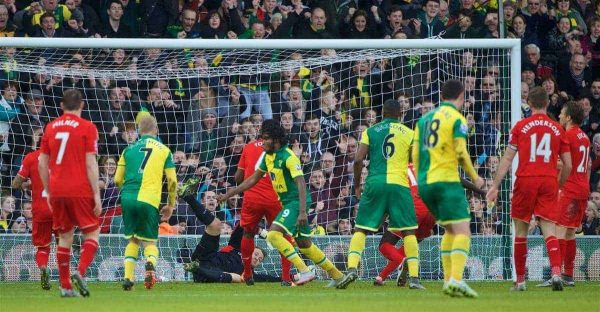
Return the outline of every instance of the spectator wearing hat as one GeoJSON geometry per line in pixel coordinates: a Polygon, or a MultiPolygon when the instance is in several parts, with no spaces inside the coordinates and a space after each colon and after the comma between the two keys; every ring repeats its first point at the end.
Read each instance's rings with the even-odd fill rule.
{"type": "Polygon", "coordinates": [[[11,122],[11,137],[10,141],[12,146],[12,153],[19,155],[23,155],[31,145],[32,141],[32,136],[34,133],[34,129],[43,129],[45,125],[49,121],[49,117],[45,109],[44,97],[40,89],[33,89],[25,94],[24,110],[19,112],[13,122],[11,122]]]}
{"type": "Polygon", "coordinates": [[[525,83],[529,86],[530,89],[538,85],[536,78],[536,66],[529,62],[526,62],[522,64],[521,69],[521,81],[525,83]]]}

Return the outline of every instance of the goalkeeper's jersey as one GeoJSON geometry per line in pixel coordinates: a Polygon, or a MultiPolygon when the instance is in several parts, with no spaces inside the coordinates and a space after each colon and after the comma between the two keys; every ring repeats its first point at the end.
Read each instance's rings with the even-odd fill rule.
{"type": "Polygon", "coordinates": [[[143,135],[138,141],[128,146],[123,152],[118,163],[120,170],[124,170],[124,181],[121,189],[122,193],[136,193],[138,201],[144,202],[158,208],[161,200],[163,177],[164,171],[168,169],[174,170],[174,166],[171,151],[154,137],[147,135],[143,135]]]}
{"type": "Polygon", "coordinates": [[[458,139],[466,140],[468,129],[465,117],[459,112],[453,104],[446,102],[441,102],[440,107],[423,116],[419,121],[415,130],[415,144],[414,148],[418,149],[418,168],[416,168],[418,179],[418,184],[422,185],[440,182],[460,182],[458,167],[458,157],[455,146],[455,140],[458,139]]]}

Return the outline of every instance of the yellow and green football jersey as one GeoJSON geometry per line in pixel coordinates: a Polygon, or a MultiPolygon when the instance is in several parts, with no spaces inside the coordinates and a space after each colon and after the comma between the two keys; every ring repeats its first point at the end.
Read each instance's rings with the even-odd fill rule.
{"type": "MultiPolygon", "coordinates": [[[[128,146],[123,152],[118,162],[117,172],[115,178],[118,185],[122,182],[121,192],[130,194],[132,193],[137,194],[137,200],[151,205],[158,208],[161,201],[163,174],[167,175],[168,180],[172,180],[176,181],[174,165],[171,151],[164,145],[152,136],[147,135],[143,135],[138,141],[128,146]]],[[[175,205],[175,188],[169,186],[169,205],[175,205]]]]}

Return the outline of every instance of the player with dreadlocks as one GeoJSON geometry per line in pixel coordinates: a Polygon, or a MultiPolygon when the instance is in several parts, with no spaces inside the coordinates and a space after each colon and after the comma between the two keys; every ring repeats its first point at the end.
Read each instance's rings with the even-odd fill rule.
{"type": "Polygon", "coordinates": [[[284,238],[284,234],[294,236],[301,253],[327,272],[333,280],[330,286],[335,287],[342,280],[343,275],[316,245],[312,244],[310,237],[311,230],[308,224],[307,212],[311,199],[307,192],[301,164],[299,159],[288,146],[288,140],[284,129],[279,123],[273,120],[266,120],[263,124],[261,129],[264,151],[257,163],[257,171],[237,187],[228,191],[225,195],[219,195],[219,201],[223,202],[230,197],[243,192],[258,183],[265,173],[269,173],[274,188],[278,195],[282,205],[282,209],[273,221],[267,236],[268,242],[290,261],[298,270],[296,285],[302,285],[315,279],[315,274],[308,268],[291,243],[284,238]]]}

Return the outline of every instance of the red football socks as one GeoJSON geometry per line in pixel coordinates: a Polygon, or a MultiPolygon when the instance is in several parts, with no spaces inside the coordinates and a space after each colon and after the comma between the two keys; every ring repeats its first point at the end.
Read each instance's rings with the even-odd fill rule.
{"type": "MultiPolygon", "coordinates": [[[[281,255],[281,273],[282,273],[281,277],[282,281],[290,282],[292,281],[290,273],[292,265],[292,264],[285,256],[281,255]]],[[[294,242],[291,236],[285,235],[285,239],[293,245],[295,243],[294,242]]]]}
{"type": "Polygon", "coordinates": [[[46,246],[42,247],[37,247],[36,253],[35,256],[35,260],[38,267],[38,268],[47,267],[49,256],[50,251],[50,247],[49,246],[46,246]]]}
{"type": "Polygon", "coordinates": [[[527,237],[515,237],[513,248],[513,254],[517,279],[516,282],[521,283],[525,281],[525,269],[527,257],[527,237]]]}
{"type": "Polygon", "coordinates": [[[95,255],[98,248],[98,242],[92,239],[88,239],[83,242],[82,248],[78,270],[81,276],[84,277],[87,269],[93,261],[95,255]]]}
{"type": "Polygon", "coordinates": [[[252,261],[252,255],[254,251],[255,247],[255,242],[253,238],[248,238],[243,235],[241,243],[241,249],[242,259],[244,267],[243,278],[248,278],[252,277],[253,269],[251,265],[252,261]]]}
{"type": "Polygon", "coordinates": [[[554,236],[548,236],[545,240],[546,245],[551,267],[552,275],[561,275],[561,256],[560,247],[558,239],[554,236]]]}
{"type": "Polygon", "coordinates": [[[577,240],[574,239],[570,240],[565,240],[565,250],[566,248],[564,259],[563,257],[564,269],[564,275],[566,276],[573,277],[574,267],[574,263],[576,256],[576,241],[577,240]]]}
{"type": "Polygon", "coordinates": [[[60,287],[64,289],[72,289],[70,278],[70,260],[71,252],[70,248],[58,246],[57,249],[57,262],[59,273],[59,277],[60,287]]]}

